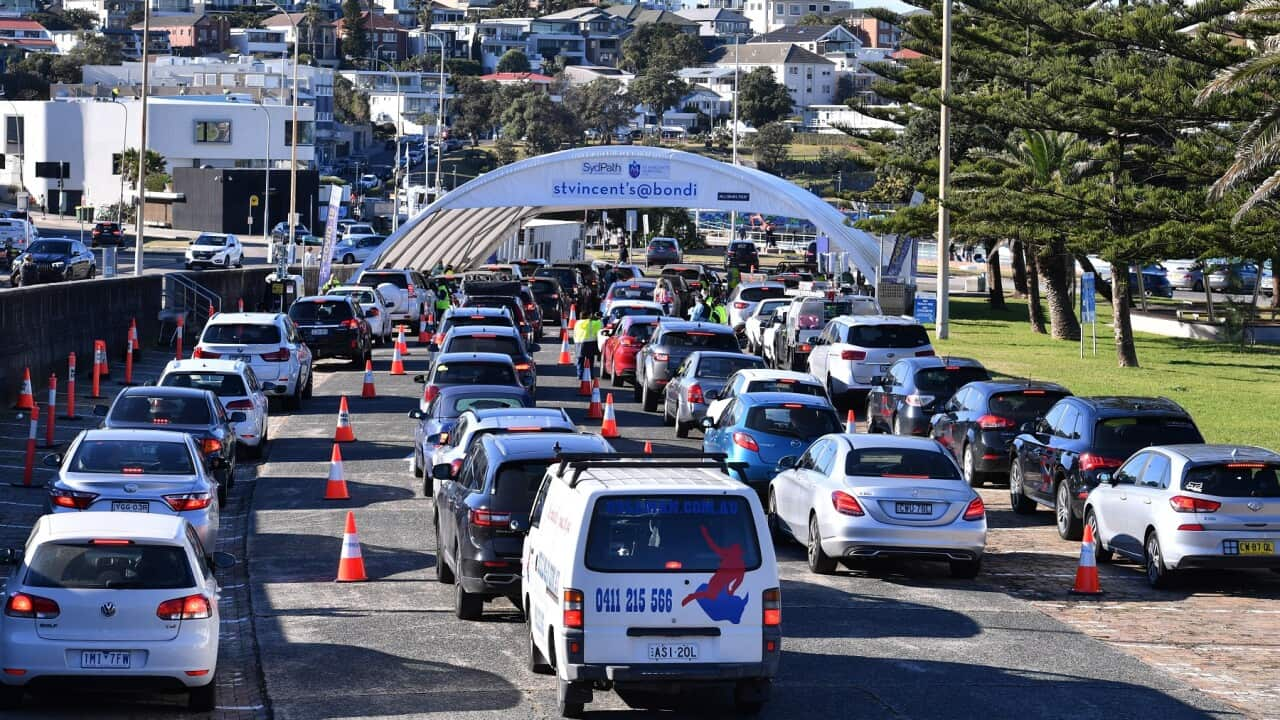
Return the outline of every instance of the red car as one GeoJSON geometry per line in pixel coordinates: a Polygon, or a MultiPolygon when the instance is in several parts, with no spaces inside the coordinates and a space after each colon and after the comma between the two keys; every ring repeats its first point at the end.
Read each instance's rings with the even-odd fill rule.
{"type": "Polygon", "coordinates": [[[601,348],[601,377],[611,377],[611,384],[616,387],[622,385],[625,380],[634,383],[636,374],[636,356],[639,351],[651,338],[659,320],[658,315],[633,315],[622,318],[605,339],[601,348]]]}

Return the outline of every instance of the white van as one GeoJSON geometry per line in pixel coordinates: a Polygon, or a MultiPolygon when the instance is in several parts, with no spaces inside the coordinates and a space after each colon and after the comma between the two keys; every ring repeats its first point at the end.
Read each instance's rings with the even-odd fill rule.
{"type": "Polygon", "coordinates": [[[776,560],[766,520],[754,490],[726,476],[723,461],[711,456],[657,456],[632,453],[603,456],[565,454],[549,468],[533,504],[523,558],[523,605],[529,630],[529,661],[532,671],[558,676],[557,705],[563,717],[580,717],[594,689],[661,690],[666,694],[713,685],[731,685],[738,713],[755,714],[766,703],[781,653],[781,599],[776,560]]]}

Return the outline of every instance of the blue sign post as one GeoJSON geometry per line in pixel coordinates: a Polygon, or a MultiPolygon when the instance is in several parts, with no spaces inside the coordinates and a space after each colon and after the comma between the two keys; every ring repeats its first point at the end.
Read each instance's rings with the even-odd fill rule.
{"type": "MultiPolygon", "coordinates": [[[[1092,335],[1093,353],[1096,357],[1096,328],[1097,320],[1095,274],[1086,272],[1081,275],[1080,284],[1081,324],[1092,323],[1092,335]]],[[[1080,351],[1082,359],[1084,356],[1084,340],[1082,327],[1080,351]]]]}
{"type": "Polygon", "coordinates": [[[931,324],[936,323],[937,307],[937,302],[936,295],[929,293],[921,293],[916,295],[914,302],[914,316],[916,320],[922,324],[931,324]]]}

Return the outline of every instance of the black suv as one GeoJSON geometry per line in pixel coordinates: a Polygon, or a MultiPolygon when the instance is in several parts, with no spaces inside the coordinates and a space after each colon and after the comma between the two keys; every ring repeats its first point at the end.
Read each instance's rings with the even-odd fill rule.
{"type": "Polygon", "coordinates": [[[437,552],[436,577],[440,582],[455,585],[455,614],[459,619],[477,620],[482,616],[484,600],[505,596],[520,605],[523,543],[529,527],[529,514],[546,470],[560,453],[614,453],[612,446],[597,434],[539,433],[524,435],[486,435],[471,445],[472,450],[454,479],[447,463],[432,468],[433,478],[441,482],[433,500],[437,552]]]}
{"type": "Polygon", "coordinates": [[[754,243],[749,241],[733,240],[727,247],[724,262],[724,269],[736,268],[743,272],[755,272],[759,266],[759,258],[758,251],[754,243]]]}
{"type": "Polygon", "coordinates": [[[643,403],[644,410],[648,412],[656,411],[665,391],[665,387],[677,369],[688,356],[697,351],[719,351],[737,354],[741,351],[733,330],[724,325],[714,323],[674,321],[660,321],[651,341],[642,348],[636,357],[636,380],[634,399],[643,403]]]}
{"type": "Polygon", "coordinates": [[[123,231],[118,222],[98,222],[93,227],[91,233],[91,246],[109,245],[123,246],[123,231]]]}
{"type": "Polygon", "coordinates": [[[349,296],[326,295],[298,298],[290,308],[288,314],[301,333],[315,360],[327,357],[346,357],[355,368],[363,368],[365,360],[371,357],[373,339],[370,327],[365,317],[366,311],[349,296]]]}
{"type": "Polygon", "coordinates": [[[1055,509],[1058,533],[1063,539],[1078,540],[1082,536],[1084,500],[1092,489],[1107,479],[1134,452],[1152,445],[1196,444],[1205,442],[1189,414],[1173,401],[1163,398],[1135,397],[1067,397],[1056,403],[1041,421],[1024,424],[1013,443],[1010,471],[1010,501],[1014,513],[1027,514],[1034,512],[1038,504],[1055,509]]]}
{"type": "Polygon", "coordinates": [[[1030,381],[978,381],[965,385],[931,418],[929,434],[949,449],[960,463],[966,480],[972,486],[978,486],[991,477],[1008,477],[1011,445],[1021,425],[1041,419],[1054,404],[1071,393],[1067,388],[1053,383],[1030,381]]]}
{"type": "Polygon", "coordinates": [[[955,357],[912,357],[899,360],[890,366],[886,374],[876,378],[867,396],[868,432],[889,432],[902,435],[924,435],[928,433],[930,420],[934,413],[950,401],[955,392],[968,383],[991,379],[988,372],[977,360],[955,357]]]}
{"type": "Polygon", "coordinates": [[[575,267],[552,265],[538,269],[535,273],[535,278],[553,278],[558,282],[569,304],[576,304],[579,310],[588,307],[584,302],[584,294],[587,290],[586,283],[581,274],[575,267]]]}
{"type": "Polygon", "coordinates": [[[567,320],[569,303],[568,295],[561,286],[558,280],[553,277],[536,277],[528,279],[528,286],[540,307],[543,323],[559,324],[563,320],[567,320]]]}

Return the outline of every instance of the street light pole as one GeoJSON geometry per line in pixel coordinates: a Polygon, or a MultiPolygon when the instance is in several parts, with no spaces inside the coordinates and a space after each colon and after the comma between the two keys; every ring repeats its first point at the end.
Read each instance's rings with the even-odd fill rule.
{"type": "MultiPolygon", "coordinates": [[[[732,154],[732,162],[733,166],[738,166],[738,143],[739,121],[738,105],[739,61],[739,33],[734,33],[734,53],[735,57],[734,70],[733,103],[732,154]]],[[[736,234],[736,209],[731,211],[729,234],[729,239],[731,243],[736,234]]]]}
{"type": "Polygon", "coordinates": [[[145,193],[147,149],[148,96],[149,90],[149,41],[151,4],[149,0],[143,3],[144,16],[143,21],[141,64],[141,101],[140,140],[138,154],[138,193],[137,214],[135,226],[134,276],[142,275],[144,269],[145,209],[145,193]]]}
{"type": "Polygon", "coordinates": [[[947,339],[949,335],[949,274],[950,238],[949,211],[947,207],[950,166],[950,110],[948,97],[951,91],[951,40],[952,0],[943,0],[941,65],[939,159],[937,251],[937,295],[935,328],[938,339],[947,339]]]}
{"type": "MultiPolygon", "coordinates": [[[[437,190],[437,199],[442,194],[441,173],[443,150],[443,125],[444,103],[445,67],[445,45],[443,37],[432,31],[426,34],[435,38],[440,46],[440,69],[437,82],[438,108],[436,120],[436,140],[437,144],[436,163],[435,186],[437,190]]],[[[424,175],[428,170],[424,166],[424,175]]]]}
{"type": "MultiPolygon", "coordinates": [[[[398,167],[401,162],[401,147],[403,136],[403,121],[405,110],[403,91],[400,75],[390,63],[377,57],[377,50],[375,46],[375,56],[368,59],[373,62],[385,65],[395,82],[397,95],[397,115],[395,163],[398,167]]],[[[398,229],[400,184],[398,182],[392,191],[393,209],[392,228],[394,233],[398,229]]],[[[409,175],[409,165],[406,158],[404,164],[404,175],[406,182],[406,199],[407,197],[407,182],[409,175]]]]}
{"type": "Polygon", "coordinates": [[[290,139],[290,198],[288,224],[288,247],[287,251],[289,263],[293,262],[295,252],[297,208],[296,204],[297,186],[297,154],[298,122],[298,94],[299,84],[298,75],[300,35],[298,21],[275,0],[262,0],[268,5],[274,8],[285,17],[293,29],[292,74],[291,123],[292,132],[290,139]]]}

